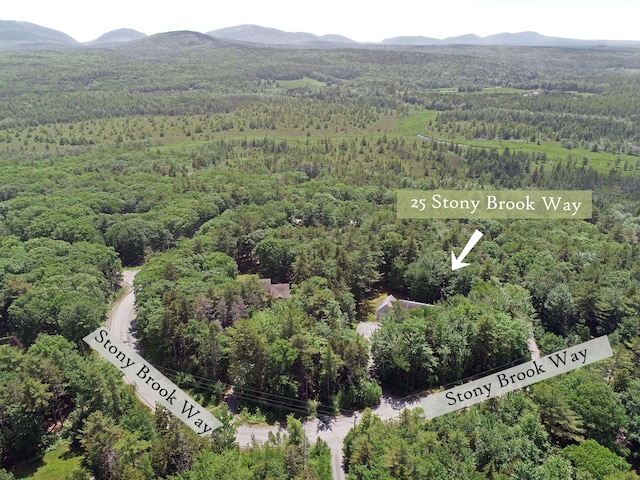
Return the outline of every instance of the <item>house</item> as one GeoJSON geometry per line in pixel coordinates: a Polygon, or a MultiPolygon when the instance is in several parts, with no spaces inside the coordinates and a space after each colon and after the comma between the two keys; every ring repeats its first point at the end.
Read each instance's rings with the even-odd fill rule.
{"type": "Polygon", "coordinates": [[[408,310],[419,308],[425,306],[433,306],[429,304],[407,300],[400,300],[396,299],[393,295],[388,295],[380,304],[376,310],[376,320],[380,320],[384,317],[396,302],[400,302],[400,305],[404,308],[408,310]]]}
{"type": "Polygon", "coordinates": [[[286,298],[284,299],[290,298],[290,284],[288,283],[273,284],[270,278],[265,279],[260,279],[258,280],[262,285],[265,290],[275,299],[286,298]]]}

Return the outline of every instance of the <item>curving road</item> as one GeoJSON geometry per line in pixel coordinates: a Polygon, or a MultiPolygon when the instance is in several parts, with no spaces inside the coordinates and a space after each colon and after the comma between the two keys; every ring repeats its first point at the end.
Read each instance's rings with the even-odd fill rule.
{"type": "MultiPolygon", "coordinates": [[[[121,284],[125,290],[125,294],[120,299],[112,308],[107,318],[106,326],[115,336],[128,346],[138,353],[137,343],[132,331],[132,324],[135,318],[135,296],[133,290],[133,283],[135,276],[140,270],[123,271],[123,280],[121,284]]],[[[136,385],[136,394],[141,401],[153,411],[155,411],[155,399],[154,392],[141,388],[136,385]]],[[[125,382],[132,383],[126,376],[123,378],[125,382]]]]}
{"type": "MultiPolygon", "coordinates": [[[[332,453],[332,468],[334,480],[342,480],[346,478],[342,466],[343,457],[342,452],[342,446],[345,437],[361,416],[359,413],[350,417],[341,416],[333,418],[325,425],[317,419],[305,422],[304,427],[308,439],[314,443],[319,437],[328,443],[332,453]]],[[[132,323],[135,318],[135,295],[132,287],[134,278],[138,271],[124,271],[123,276],[123,283],[126,293],[113,307],[107,319],[107,328],[121,340],[137,351],[136,340],[132,333],[132,323]]],[[[269,433],[285,432],[283,427],[254,426],[242,424],[237,429],[236,440],[240,446],[250,446],[254,438],[261,442],[267,441],[269,433]]],[[[410,402],[395,399],[389,396],[385,395],[378,406],[372,411],[383,419],[396,418],[404,408],[412,408],[418,406],[418,399],[410,402]]],[[[367,339],[379,324],[365,324],[358,329],[367,339]]],[[[142,401],[152,409],[156,409],[154,402],[145,397],[144,393],[137,389],[138,395],[142,401]]]]}
{"type": "MultiPolygon", "coordinates": [[[[332,468],[334,480],[342,480],[346,478],[342,466],[343,458],[342,449],[344,438],[362,416],[360,412],[350,417],[342,416],[334,417],[325,425],[317,419],[305,422],[304,427],[308,439],[314,443],[319,437],[328,443],[332,453],[332,468]]],[[[132,333],[132,323],[135,318],[135,295],[132,287],[134,278],[138,271],[124,271],[123,276],[123,285],[126,290],[125,295],[114,305],[107,319],[107,328],[122,341],[137,351],[137,342],[132,333]]],[[[419,399],[415,398],[411,400],[400,399],[384,394],[378,406],[372,409],[373,413],[385,420],[398,417],[401,411],[406,408],[410,409],[419,406],[419,399]]],[[[236,440],[240,446],[250,446],[254,438],[260,442],[267,442],[269,433],[285,432],[283,427],[254,426],[242,424],[237,429],[236,440]]],[[[372,322],[366,322],[359,325],[357,331],[364,337],[368,339],[380,325],[372,322]]],[[[533,359],[541,357],[534,338],[527,339],[533,359]]],[[[155,409],[155,403],[146,397],[138,388],[137,393],[141,400],[151,408],[155,409]]]]}
{"type": "Polygon", "coordinates": [[[125,289],[125,293],[117,303],[113,307],[108,316],[106,325],[109,330],[122,341],[129,346],[135,349],[136,343],[135,339],[131,333],[132,323],[135,318],[135,296],[133,293],[133,282],[135,277],[139,270],[123,271],[123,280],[121,285],[125,289]]]}

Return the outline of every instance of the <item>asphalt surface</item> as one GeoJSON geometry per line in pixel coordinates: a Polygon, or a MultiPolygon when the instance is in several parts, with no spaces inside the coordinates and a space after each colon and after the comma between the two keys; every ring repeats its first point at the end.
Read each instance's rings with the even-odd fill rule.
{"type": "Polygon", "coordinates": [[[126,292],[114,306],[111,311],[107,320],[107,328],[118,338],[130,347],[135,348],[136,342],[131,331],[132,323],[135,318],[135,296],[132,289],[134,277],[139,272],[137,270],[123,272],[123,280],[122,284],[126,292]]]}

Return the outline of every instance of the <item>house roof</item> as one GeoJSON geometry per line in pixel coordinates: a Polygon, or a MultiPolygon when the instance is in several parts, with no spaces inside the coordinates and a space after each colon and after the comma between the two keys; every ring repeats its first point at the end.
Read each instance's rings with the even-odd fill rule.
{"type": "Polygon", "coordinates": [[[388,295],[380,304],[377,308],[376,311],[376,318],[378,315],[378,313],[382,313],[386,312],[387,308],[388,310],[396,300],[396,298],[392,295],[388,295]]]}
{"type": "Polygon", "coordinates": [[[400,300],[396,299],[393,295],[388,295],[380,304],[376,310],[376,319],[379,319],[386,315],[388,310],[391,308],[394,303],[399,301],[402,306],[406,309],[409,310],[426,306],[432,306],[432,305],[424,303],[407,300],[400,300]]]}
{"type": "Polygon", "coordinates": [[[277,299],[280,298],[290,298],[290,283],[283,283],[281,284],[272,284],[271,287],[270,292],[273,297],[277,299]]]}
{"type": "Polygon", "coordinates": [[[265,279],[259,279],[259,281],[262,285],[264,289],[276,299],[283,298],[290,298],[290,284],[286,283],[272,284],[270,277],[265,279]]]}

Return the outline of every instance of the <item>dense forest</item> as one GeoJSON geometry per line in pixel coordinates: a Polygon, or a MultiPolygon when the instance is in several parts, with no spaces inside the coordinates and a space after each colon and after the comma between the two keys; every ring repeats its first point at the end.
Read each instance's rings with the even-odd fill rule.
{"type": "Polygon", "coordinates": [[[331,453],[326,442],[309,443],[301,424],[307,417],[343,415],[377,406],[384,391],[398,398],[418,396],[530,360],[529,337],[545,354],[607,334],[615,357],[466,410],[427,421],[416,408],[388,421],[366,410],[344,442],[344,469],[350,480],[400,478],[633,479],[640,470],[640,118],[640,50],[604,48],[469,47],[371,48],[324,50],[256,47],[229,43],[182,31],[110,47],[0,51],[0,348],[0,479],[18,477],[25,463],[65,444],[80,461],[70,479],[331,478],[331,453]],[[200,438],[163,410],[147,411],[117,370],[88,349],[81,339],[100,325],[119,295],[122,268],[137,268],[135,333],[143,356],[209,408],[225,424],[209,438],[200,438]],[[410,189],[592,189],[593,217],[587,220],[397,220],[396,190],[410,189]],[[237,420],[227,409],[230,393],[241,408],[287,423],[286,433],[242,449],[235,439],[237,420]],[[386,294],[432,305],[412,311],[394,307],[368,341],[355,331],[359,322],[373,321],[376,307],[386,294]],[[462,270],[451,272],[450,252],[460,250],[476,228],[485,234],[462,270]],[[257,279],[290,284],[290,298],[274,299],[257,279]]]}

